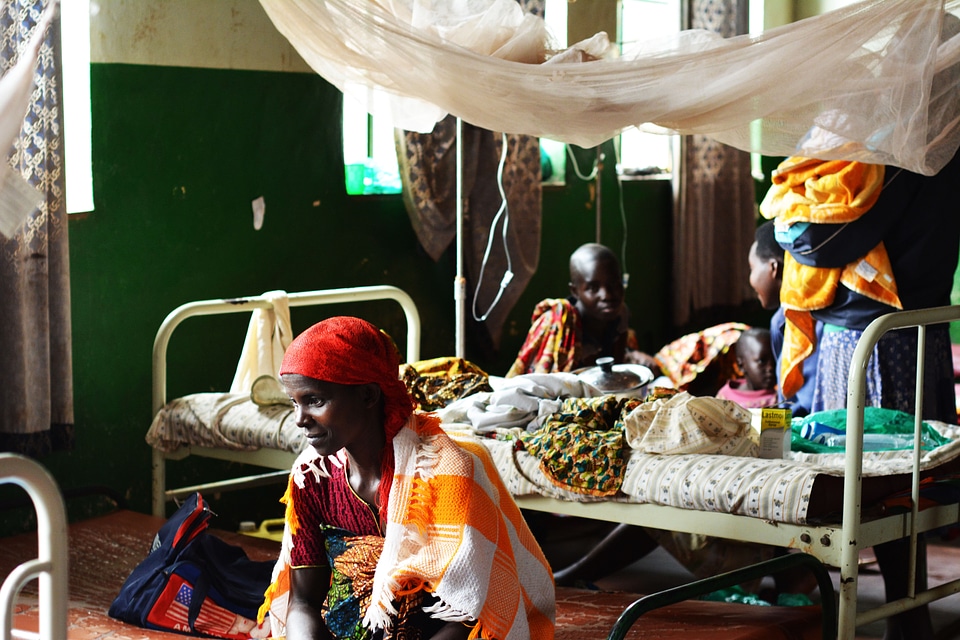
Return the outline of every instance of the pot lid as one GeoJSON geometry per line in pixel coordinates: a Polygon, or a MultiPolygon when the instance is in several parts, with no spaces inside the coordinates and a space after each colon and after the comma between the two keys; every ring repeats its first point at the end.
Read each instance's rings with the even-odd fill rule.
{"type": "Polygon", "coordinates": [[[643,365],[633,364],[614,364],[614,357],[601,357],[596,360],[596,366],[580,369],[575,373],[585,382],[604,392],[621,392],[634,390],[651,382],[654,378],[652,371],[643,365]]]}

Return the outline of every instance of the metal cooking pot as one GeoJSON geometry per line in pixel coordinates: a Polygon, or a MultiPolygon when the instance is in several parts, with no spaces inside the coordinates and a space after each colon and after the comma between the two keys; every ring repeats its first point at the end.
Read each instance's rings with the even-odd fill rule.
{"type": "Polygon", "coordinates": [[[645,394],[647,385],[654,380],[655,376],[650,369],[642,365],[634,364],[614,364],[614,357],[602,357],[596,359],[596,366],[579,369],[575,372],[581,380],[605,393],[628,393],[632,395],[641,396],[645,394]]]}

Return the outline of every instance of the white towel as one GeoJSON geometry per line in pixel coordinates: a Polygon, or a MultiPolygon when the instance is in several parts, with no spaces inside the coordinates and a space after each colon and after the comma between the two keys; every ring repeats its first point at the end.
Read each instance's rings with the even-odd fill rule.
{"type": "Polygon", "coordinates": [[[285,349],[293,339],[287,292],[278,290],[264,293],[262,297],[272,303],[272,309],[257,309],[253,310],[235,376],[230,389],[231,393],[250,393],[255,380],[262,375],[277,377],[285,349]]]}

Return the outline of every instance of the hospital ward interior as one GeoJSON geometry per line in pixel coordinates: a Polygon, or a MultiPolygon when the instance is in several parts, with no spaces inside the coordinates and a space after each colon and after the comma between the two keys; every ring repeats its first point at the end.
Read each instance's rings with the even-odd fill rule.
{"type": "Polygon", "coordinates": [[[387,640],[806,639],[946,640],[960,637],[960,221],[954,186],[960,181],[960,0],[0,0],[0,142],[11,149],[0,175],[0,640],[160,640],[181,637],[387,640]]]}

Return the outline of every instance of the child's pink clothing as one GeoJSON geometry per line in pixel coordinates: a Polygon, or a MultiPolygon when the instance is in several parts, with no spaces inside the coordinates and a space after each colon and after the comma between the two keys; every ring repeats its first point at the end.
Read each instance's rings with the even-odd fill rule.
{"type": "Polygon", "coordinates": [[[743,379],[729,380],[718,392],[716,397],[733,401],[747,409],[770,407],[775,406],[778,402],[778,395],[776,389],[762,389],[748,390],[741,388],[744,382],[743,379]]]}

